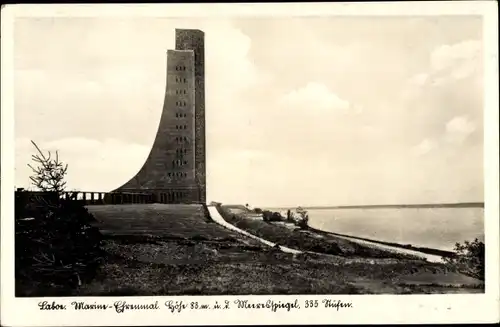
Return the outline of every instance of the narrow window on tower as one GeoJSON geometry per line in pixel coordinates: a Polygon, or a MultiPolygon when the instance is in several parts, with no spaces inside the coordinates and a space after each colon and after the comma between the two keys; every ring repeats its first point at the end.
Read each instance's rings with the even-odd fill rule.
{"type": "Polygon", "coordinates": [[[184,100],[183,105],[184,106],[186,106],[186,102],[184,100]]]}
{"type": "Polygon", "coordinates": [[[183,79],[184,83],[188,82],[187,81],[186,78],[183,79]]]}
{"type": "Polygon", "coordinates": [[[186,94],[186,90],[183,90],[183,93],[186,94]]]}

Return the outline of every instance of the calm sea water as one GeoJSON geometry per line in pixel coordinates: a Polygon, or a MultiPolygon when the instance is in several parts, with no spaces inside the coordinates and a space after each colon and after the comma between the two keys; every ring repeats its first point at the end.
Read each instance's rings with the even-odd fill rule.
{"type": "Polygon", "coordinates": [[[446,250],[453,250],[454,244],[466,240],[472,240],[477,237],[484,242],[484,208],[392,208],[386,209],[372,208],[370,209],[321,209],[309,210],[309,225],[321,230],[385,241],[408,244],[446,250]]]}

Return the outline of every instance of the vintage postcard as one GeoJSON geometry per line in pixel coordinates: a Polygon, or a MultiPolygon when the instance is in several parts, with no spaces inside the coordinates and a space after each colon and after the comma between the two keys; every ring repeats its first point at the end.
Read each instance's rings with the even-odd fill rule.
{"type": "Polygon", "coordinates": [[[499,322],[498,22],[495,1],[455,2],[115,5],[14,5],[2,7],[1,213],[2,255],[1,322],[7,326],[111,325],[339,324],[499,322]]]}

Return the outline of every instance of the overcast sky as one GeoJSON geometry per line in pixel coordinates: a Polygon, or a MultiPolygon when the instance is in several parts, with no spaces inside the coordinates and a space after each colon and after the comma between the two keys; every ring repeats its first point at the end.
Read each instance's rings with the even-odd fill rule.
{"type": "Polygon", "coordinates": [[[206,35],[207,200],[264,206],[458,202],[483,200],[483,75],[481,18],[441,16],[424,18],[366,17],[183,20],[143,18],[16,18],[14,33],[15,87],[16,187],[28,187],[30,171],[27,165],[34,150],[29,141],[34,140],[45,150],[59,150],[61,158],[69,164],[68,189],[108,191],[120,186],[139,170],[147,156],[154,139],[163,104],[165,87],[166,51],[175,47],[175,28],[200,28],[206,35]]]}

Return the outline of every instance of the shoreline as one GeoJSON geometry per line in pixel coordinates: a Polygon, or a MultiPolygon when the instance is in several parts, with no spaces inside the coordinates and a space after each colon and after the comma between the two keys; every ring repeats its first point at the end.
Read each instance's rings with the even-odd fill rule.
{"type": "MultiPolygon", "coordinates": [[[[424,209],[457,208],[484,208],[484,202],[465,202],[461,203],[448,203],[426,204],[393,204],[371,205],[353,205],[331,206],[305,206],[301,208],[309,210],[320,210],[343,209],[407,209],[424,209]]],[[[296,207],[264,207],[261,209],[272,210],[280,210],[295,209],[296,207]]]]}
{"type": "MultiPolygon", "coordinates": [[[[349,236],[336,233],[331,233],[319,230],[309,226],[301,231],[303,232],[316,233],[318,236],[323,235],[329,235],[349,241],[357,243],[361,245],[375,248],[392,254],[396,253],[406,255],[414,256],[429,262],[442,263],[442,256],[434,252],[432,253],[426,253],[422,251],[418,251],[413,248],[402,246],[404,245],[397,246],[378,241],[349,236]]],[[[315,255],[331,255],[331,254],[295,248],[295,249],[280,245],[241,229],[225,220],[223,216],[223,210],[219,210],[216,206],[209,206],[209,211],[211,219],[222,226],[231,230],[258,240],[265,245],[278,248],[285,253],[307,253],[315,255]]],[[[267,222],[270,224],[279,227],[283,227],[271,222],[267,222]]],[[[453,253],[447,254],[450,258],[453,253]]],[[[231,208],[237,208],[239,207],[233,206],[231,208]]]]}
{"type": "Polygon", "coordinates": [[[455,252],[451,251],[444,250],[426,247],[414,246],[410,244],[406,245],[404,244],[373,239],[344,234],[322,230],[309,226],[308,225],[308,229],[315,232],[319,234],[324,234],[337,236],[360,240],[375,243],[392,247],[410,250],[426,254],[444,257],[451,258],[456,256],[455,252]]]}
{"type": "MultiPolygon", "coordinates": [[[[366,244],[368,241],[362,241],[325,233],[317,233],[307,228],[290,228],[281,224],[277,224],[272,222],[267,222],[261,219],[251,219],[246,214],[251,212],[242,208],[242,206],[230,205],[221,205],[216,207],[218,211],[225,221],[237,228],[245,231],[265,240],[281,246],[304,252],[324,254],[352,258],[378,259],[382,258],[397,259],[421,260],[428,261],[424,253],[410,253],[415,252],[408,249],[395,248],[389,249],[385,248],[378,243],[366,244]]],[[[440,261],[441,257],[434,261],[440,261]]]]}
{"type": "MultiPolygon", "coordinates": [[[[400,249],[415,252],[416,255],[420,254],[429,256],[433,257],[437,261],[441,261],[440,258],[443,257],[448,258],[452,258],[456,256],[456,253],[452,251],[433,248],[422,246],[417,246],[410,244],[404,244],[362,237],[328,231],[319,229],[308,225],[304,231],[308,231],[324,236],[331,236],[343,238],[354,241],[356,240],[380,245],[386,247],[390,247],[396,250],[400,249]]],[[[241,210],[250,213],[250,211],[245,207],[241,205],[223,205],[221,206],[229,210],[234,209],[241,210]]],[[[389,251],[392,249],[386,249],[389,251]]]]}

